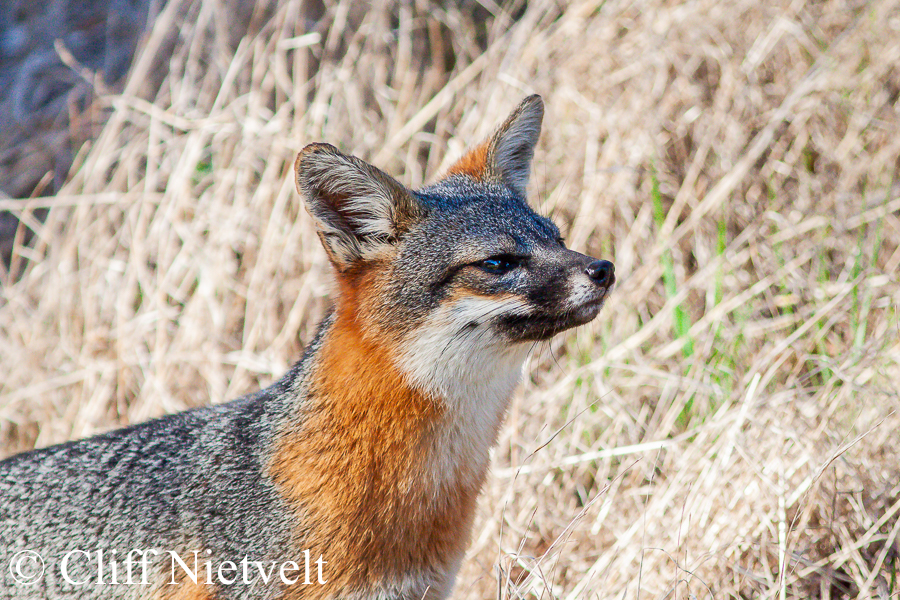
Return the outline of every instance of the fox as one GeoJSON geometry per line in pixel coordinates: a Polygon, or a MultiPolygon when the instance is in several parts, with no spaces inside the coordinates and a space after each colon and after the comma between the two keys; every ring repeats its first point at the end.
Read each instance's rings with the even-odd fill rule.
{"type": "Polygon", "coordinates": [[[227,403],[201,407],[87,438],[11,456],[0,463],[0,598],[126,598],[144,600],[280,599],[327,600],[443,600],[450,595],[471,537],[477,500],[490,470],[490,456],[530,351],[536,343],[595,319],[616,282],[614,264],[567,249],[557,225],[528,206],[527,188],[545,109],[540,95],[525,98],[492,134],[463,154],[437,181],[414,191],[381,170],[326,143],[313,143],[300,150],[293,167],[297,187],[334,273],[333,303],[298,362],[272,386],[227,403]]]}

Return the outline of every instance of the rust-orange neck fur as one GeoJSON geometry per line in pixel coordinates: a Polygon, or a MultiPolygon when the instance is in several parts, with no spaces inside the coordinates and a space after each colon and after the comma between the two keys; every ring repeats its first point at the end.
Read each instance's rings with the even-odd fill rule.
{"type": "Polygon", "coordinates": [[[314,359],[307,400],[297,422],[278,440],[270,471],[276,484],[301,521],[294,535],[299,546],[325,558],[329,585],[297,591],[305,598],[327,597],[335,592],[395,581],[403,574],[455,568],[467,545],[476,500],[484,475],[483,466],[471,465],[479,473],[461,472],[454,477],[432,472],[440,463],[435,456],[446,419],[445,408],[434,399],[410,387],[391,360],[391,340],[364,335],[360,316],[368,312],[358,301],[361,290],[375,285],[374,281],[341,281],[341,295],[334,322],[314,359]]]}

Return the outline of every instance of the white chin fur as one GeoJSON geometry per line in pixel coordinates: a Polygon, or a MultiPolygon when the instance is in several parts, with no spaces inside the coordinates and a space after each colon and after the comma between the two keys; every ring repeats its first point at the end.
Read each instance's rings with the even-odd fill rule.
{"type": "Polygon", "coordinates": [[[452,477],[464,465],[475,468],[473,473],[486,469],[489,449],[494,444],[498,430],[512,394],[520,378],[524,362],[531,348],[530,343],[511,343],[498,334],[490,322],[500,315],[522,315],[531,312],[526,302],[514,297],[500,299],[468,296],[441,306],[403,340],[399,348],[398,365],[414,386],[438,398],[448,409],[448,422],[440,443],[443,447],[435,456],[443,463],[438,471],[452,477]]]}
{"type": "Polygon", "coordinates": [[[447,402],[450,408],[463,408],[467,404],[483,401],[511,393],[516,384],[529,349],[529,344],[512,344],[496,332],[491,323],[499,315],[523,315],[531,312],[526,302],[514,297],[500,299],[466,296],[441,307],[433,313],[400,344],[399,365],[415,386],[447,402]]]}

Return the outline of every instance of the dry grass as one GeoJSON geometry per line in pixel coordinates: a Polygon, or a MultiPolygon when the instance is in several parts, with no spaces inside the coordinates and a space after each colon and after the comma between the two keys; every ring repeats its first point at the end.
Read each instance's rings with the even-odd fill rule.
{"type": "Polygon", "coordinates": [[[562,224],[571,247],[616,261],[620,284],[600,319],[536,353],[503,435],[455,597],[493,597],[500,591],[508,598],[888,598],[900,594],[900,413],[900,281],[900,107],[900,6],[895,2],[608,2],[534,0],[515,20],[500,12],[481,25],[450,3],[358,12],[348,0],[329,6],[317,40],[307,29],[311,15],[300,0],[281,0],[259,31],[234,45],[216,19],[216,0],[172,0],[153,32],[123,94],[108,99],[113,114],[98,140],[78,158],[72,180],[57,197],[33,200],[31,207],[52,206],[46,226],[21,215],[39,234],[36,248],[19,248],[29,262],[16,282],[5,274],[0,307],[0,426],[4,454],[74,438],[197,405],[228,400],[280,377],[310,338],[329,291],[326,261],[288,174],[293,153],[307,142],[324,139],[379,165],[414,187],[436,174],[529,92],[543,93],[548,108],[535,166],[534,203],[562,224]],[[155,96],[141,89],[171,33],[178,32],[170,72],[155,96]]]}

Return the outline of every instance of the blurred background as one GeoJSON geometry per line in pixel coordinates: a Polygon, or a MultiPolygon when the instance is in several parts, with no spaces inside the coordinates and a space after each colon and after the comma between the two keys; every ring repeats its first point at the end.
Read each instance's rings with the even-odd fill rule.
{"type": "Polygon", "coordinates": [[[455,598],[887,598],[900,596],[900,314],[900,1],[494,1],[490,0],[377,2],[281,0],[10,0],[0,10],[0,457],[245,394],[278,379],[298,357],[329,302],[329,267],[289,175],[294,154],[310,141],[327,141],[384,169],[412,188],[434,179],[531,92],[543,95],[547,108],[530,191],[533,207],[557,220],[571,248],[616,262],[618,285],[598,320],[535,350],[494,454],[494,472],[481,499],[473,543],[458,580],[455,598]]]}

